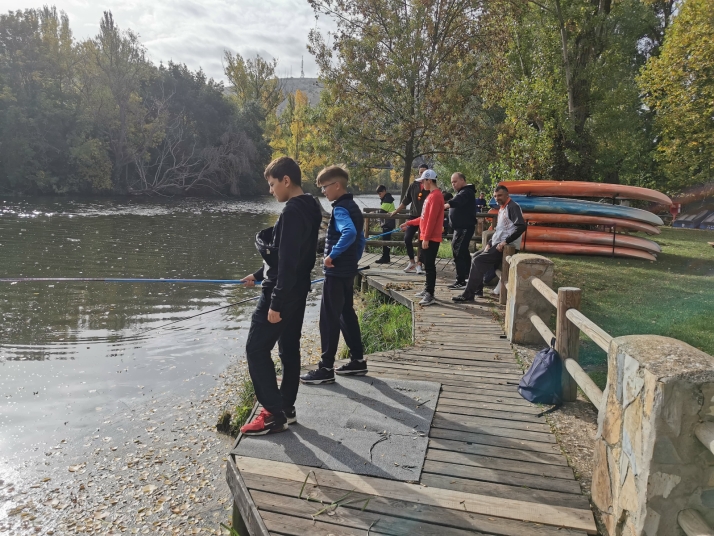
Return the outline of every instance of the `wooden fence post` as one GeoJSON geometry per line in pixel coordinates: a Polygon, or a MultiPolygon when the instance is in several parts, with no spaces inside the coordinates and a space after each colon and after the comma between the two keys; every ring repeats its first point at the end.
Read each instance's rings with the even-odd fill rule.
{"type": "Polygon", "coordinates": [[[507,288],[510,265],[506,258],[516,253],[515,247],[511,245],[506,245],[503,250],[503,254],[501,270],[501,285],[499,297],[499,303],[504,306],[507,302],[507,288]]]}
{"type": "Polygon", "coordinates": [[[365,239],[369,238],[370,230],[370,219],[368,218],[364,218],[364,233],[365,239]]]}
{"type": "MultiPolygon", "coordinates": [[[[568,309],[579,309],[581,301],[581,289],[572,287],[563,287],[558,289],[558,294],[556,328],[556,342],[555,349],[560,355],[563,362],[567,359],[572,359],[577,362],[579,349],[579,339],[580,329],[576,326],[565,316],[568,309]]],[[[563,401],[568,402],[576,401],[577,396],[577,384],[563,365],[562,374],[562,381],[563,401]]]]}

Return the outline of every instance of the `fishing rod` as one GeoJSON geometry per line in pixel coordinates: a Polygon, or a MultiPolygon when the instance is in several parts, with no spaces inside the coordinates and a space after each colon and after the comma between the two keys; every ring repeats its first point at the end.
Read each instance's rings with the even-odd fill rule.
{"type": "Polygon", "coordinates": [[[387,231],[387,232],[372,236],[366,239],[366,241],[370,241],[383,236],[391,234],[395,232],[399,232],[401,228],[396,228],[393,230],[387,231]]]}
{"type": "Polygon", "coordinates": [[[55,278],[33,277],[19,277],[15,278],[0,278],[0,283],[37,282],[96,282],[119,283],[194,283],[221,284],[225,284],[236,285],[245,284],[243,280],[219,279],[182,279],[160,278],[94,278],[90,277],[82,278],[69,278],[65,277],[55,278]]]}
{"type": "MultiPolygon", "coordinates": [[[[147,333],[147,332],[164,328],[180,322],[186,321],[203,315],[215,312],[252,301],[259,300],[260,295],[242,300],[206,311],[184,318],[159,326],[147,329],[140,332],[139,334],[147,333]]],[[[325,281],[325,277],[313,280],[310,282],[311,286],[325,281]]],[[[371,266],[366,266],[358,269],[358,272],[369,270],[371,266]]]]}

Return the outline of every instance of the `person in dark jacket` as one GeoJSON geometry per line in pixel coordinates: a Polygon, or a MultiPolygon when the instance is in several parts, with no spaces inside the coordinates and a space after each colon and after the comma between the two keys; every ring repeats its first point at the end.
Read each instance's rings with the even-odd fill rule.
{"type": "Polygon", "coordinates": [[[456,271],[456,281],[447,287],[456,290],[465,289],[471,261],[469,246],[475,230],[475,218],[476,202],[474,186],[466,182],[466,178],[463,173],[457,172],[451,175],[451,184],[457,194],[444,206],[449,212],[450,224],[454,231],[451,245],[456,271]]]}
{"type": "Polygon", "coordinates": [[[494,266],[502,262],[503,248],[507,245],[513,243],[518,248],[520,238],[527,228],[520,206],[511,199],[506,186],[500,185],[495,188],[494,196],[499,206],[498,220],[493,236],[480,252],[473,256],[468,282],[462,294],[451,298],[456,302],[473,302],[474,298],[483,296],[484,277],[494,266]]]}
{"type": "MultiPolygon", "coordinates": [[[[388,192],[386,186],[380,184],[377,189],[377,193],[380,198],[380,211],[391,214],[395,209],[393,196],[388,192]]],[[[396,224],[394,219],[382,219],[380,221],[382,233],[387,233],[395,229],[396,224]]],[[[390,257],[390,247],[385,245],[382,249],[382,257],[374,262],[377,264],[387,264],[391,262],[390,257]]],[[[383,239],[388,241],[390,239],[390,235],[386,235],[383,239]]]]}
{"type": "Polygon", "coordinates": [[[485,194],[484,192],[480,192],[479,196],[476,200],[475,202],[476,208],[476,212],[482,212],[486,210],[487,206],[487,202],[485,198],[485,194]]]}
{"type": "Polygon", "coordinates": [[[333,210],[328,227],[324,253],[324,270],[325,276],[320,313],[321,360],[317,368],[301,376],[300,381],[305,384],[335,383],[335,373],[345,375],[363,375],[367,373],[367,364],[363,357],[364,353],[358,319],[353,307],[354,279],[358,272],[358,263],[363,253],[366,241],[362,231],[364,220],[360,209],[347,191],[349,176],[346,170],[338,166],[331,166],[324,169],[319,173],[316,181],[325,196],[332,202],[333,210]],[[334,370],[334,363],[341,331],[350,354],[350,362],[334,370]]]}
{"type": "MultiPolygon", "coordinates": [[[[447,209],[445,209],[444,220],[443,227],[444,227],[443,231],[443,235],[446,239],[446,235],[450,233],[453,229],[451,226],[449,218],[449,214],[447,209]]],[[[449,203],[452,198],[453,200],[453,194],[446,192],[442,192],[445,205],[449,203]]]]}
{"type": "Polygon", "coordinates": [[[241,280],[249,287],[262,280],[262,292],[252,317],[246,345],[246,356],[249,372],[257,398],[263,408],[256,419],[240,428],[244,435],[261,435],[285,431],[296,419],[294,404],[297,396],[301,363],[300,352],[300,338],[312,270],[315,264],[318,233],[322,218],[319,202],[311,195],[304,193],[301,187],[301,170],[295,161],[287,157],[281,157],[270,163],[264,173],[272,194],[278,201],[286,204],[274,228],[260,232],[255,241],[264,260],[264,267],[241,280]],[[278,389],[275,367],[270,354],[277,342],[279,346],[279,356],[282,363],[282,382],[278,389]]]}
{"type": "MultiPolygon", "coordinates": [[[[398,208],[390,215],[393,216],[408,206],[410,206],[410,213],[413,219],[421,216],[423,206],[430,191],[425,189],[420,181],[415,180],[409,187],[398,208]]],[[[424,272],[420,261],[415,256],[413,246],[413,241],[416,234],[419,229],[417,226],[408,226],[404,236],[404,240],[409,261],[403,272],[410,273],[416,271],[417,274],[423,274],[424,272]]],[[[417,177],[421,177],[425,171],[429,169],[425,163],[419,166],[417,177]]],[[[421,251],[421,245],[419,245],[419,254],[421,251]]]]}

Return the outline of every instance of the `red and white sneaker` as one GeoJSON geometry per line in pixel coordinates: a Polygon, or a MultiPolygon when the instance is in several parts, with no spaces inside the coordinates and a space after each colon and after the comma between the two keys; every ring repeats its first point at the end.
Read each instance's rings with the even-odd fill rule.
{"type": "Polygon", "coordinates": [[[240,430],[243,435],[253,436],[264,435],[286,431],[288,428],[287,420],[284,414],[277,416],[275,416],[263,408],[257,417],[251,422],[243,426],[240,430]]]}

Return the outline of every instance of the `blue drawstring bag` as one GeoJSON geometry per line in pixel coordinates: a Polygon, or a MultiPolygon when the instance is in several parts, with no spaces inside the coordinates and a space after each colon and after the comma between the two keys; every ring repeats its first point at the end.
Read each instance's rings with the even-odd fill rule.
{"type": "Polygon", "coordinates": [[[522,378],[519,384],[518,391],[523,398],[533,403],[546,404],[560,406],[562,402],[562,386],[561,382],[562,372],[562,361],[558,353],[553,347],[556,340],[552,340],[551,347],[542,350],[537,353],[530,368],[522,378]]]}

